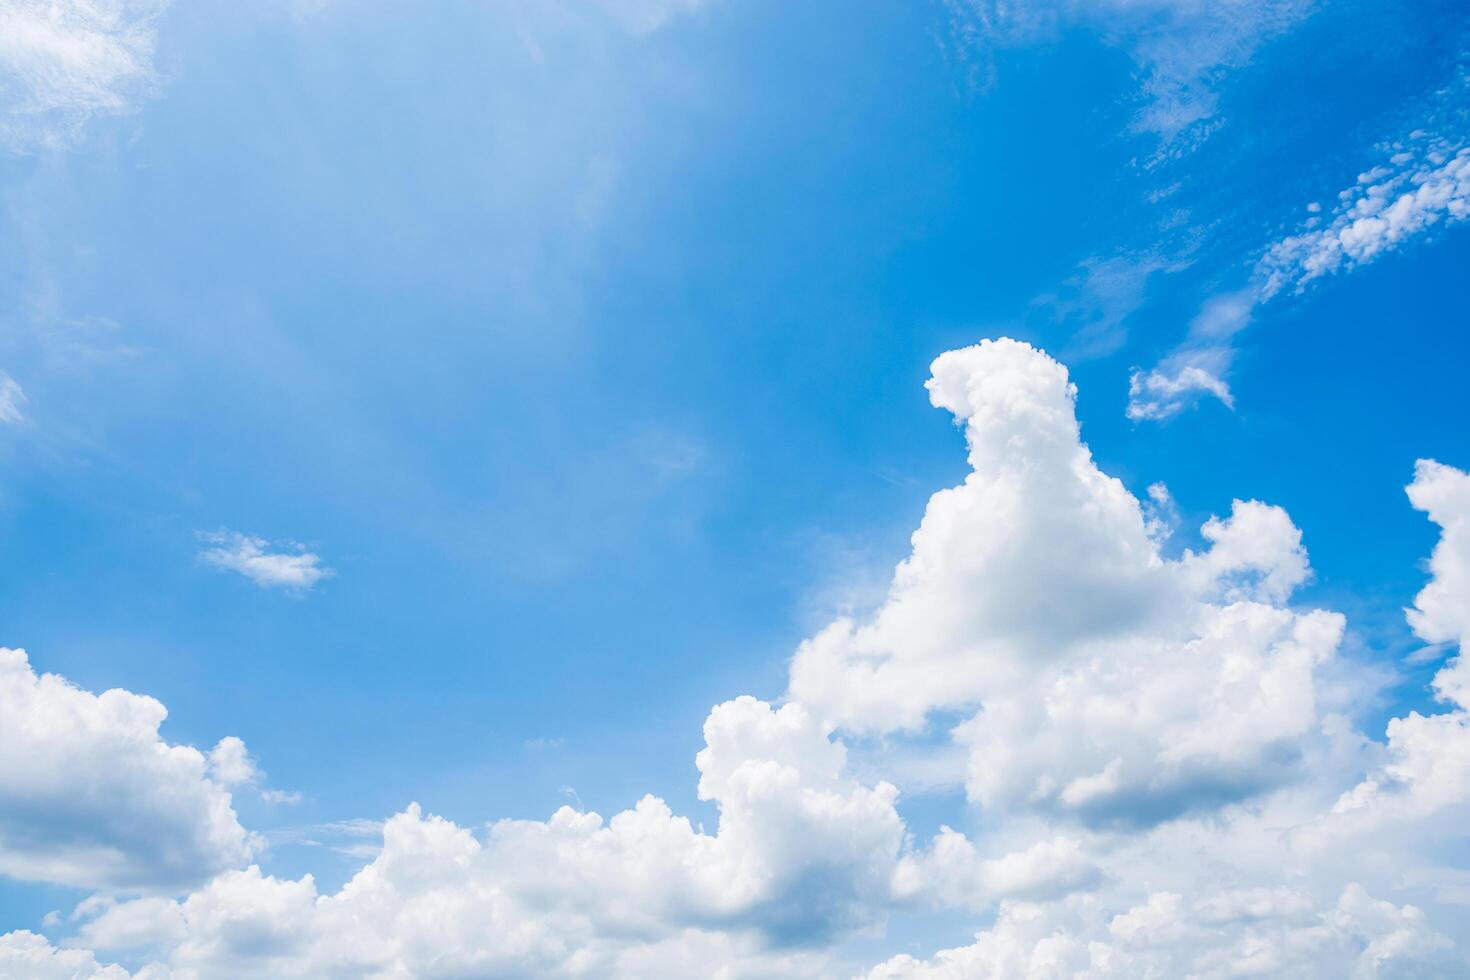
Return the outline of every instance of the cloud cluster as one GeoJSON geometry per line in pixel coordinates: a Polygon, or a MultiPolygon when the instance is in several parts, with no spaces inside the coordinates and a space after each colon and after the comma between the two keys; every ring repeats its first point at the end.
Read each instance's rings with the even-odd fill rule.
{"type": "Polygon", "coordinates": [[[112,906],[86,924],[82,938],[94,949],[119,950],[141,946],[170,949],[168,963],[178,977],[606,975],[647,976],[652,969],[679,975],[678,963],[740,952],[755,976],[779,960],[794,970],[803,957],[796,949],[868,925],[889,902],[905,836],[892,785],[863,786],[844,776],[845,749],[828,738],[800,705],[772,706],[747,696],[715,707],[705,725],[706,748],[698,755],[699,795],[719,806],[719,832],[707,834],[651,796],[608,820],[565,807],[545,821],[500,820],[483,837],[413,806],[386,822],[381,853],[336,894],[319,895],[312,879],[278,880],[252,868],[222,875],[181,902],[145,898],[112,906]]]}
{"type": "Polygon", "coordinates": [[[1340,193],[1340,203],[1326,221],[1311,220],[1310,227],[1272,245],[1260,263],[1261,297],[1265,301],[1288,287],[1300,291],[1317,278],[1363,265],[1438,226],[1448,226],[1470,217],[1470,147],[1439,138],[1424,145],[1412,140],[1394,152],[1388,162],[1360,175],[1356,184],[1340,193]]]}
{"type": "MultiPolygon", "coordinates": [[[[1459,870],[1470,803],[1470,715],[1458,657],[1435,678],[1444,710],[1392,719],[1381,743],[1354,728],[1352,666],[1338,655],[1344,617],[1291,601],[1312,573],[1301,533],[1281,508],[1245,499],[1204,525],[1194,546],[1161,551],[1172,528],[1167,491],[1154,486],[1147,506],[1099,468],[1082,438],[1067,370],[1029,345],[1001,339],[943,355],[934,362],[929,396],[963,425],[971,471],[961,484],[935,493],[885,599],[869,617],[840,619],[799,647],[781,703],[741,697],[714,707],[705,724],[697,793],[719,812],[713,833],[651,796],[608,819],[565,806],[546,820],[499,820],[478,833],[412,806],[385,822],[377,854],[335,893],[247,866],[243,843],[229,868],[189,893],[83,902],[77,934],[58,946],[23,931],[0,938],[0,978],[12,963],[65,964],[78,976],[125,978],[98,965],[99,955],[146,963],[145,980],[274,977],[815,977],[926,978],[1226,976],[1360,977],[1450,976],[1465,972],[1470,875],[1459,870]],[[963,753],[972,825],[918,841],[904,822],[894,784],[857,777],[849,754],[911,739],[913,752],[963,753]],[[898,909],[967,911],[988,924],[969,945],[874,963],[843,959],[843,939],[877,934],[898,909]]],[[[1470,474],[1422,461],[1409,496],[1443,531],[1410,621],[1427,643],[1459,645],[1470,628],[1470,474]]],[[[219,783],[246,784],[257,772],[240,742],[225,739],[209,754],[162,746],[187,765],[186,788],[229,801],[219,783]]],[[[123,691],[101,696],[146,712],[142,743],[155,745],[161,706],[123,691]]],[[[107,773],[63,766],[70,782],[108,798],[107,773]]],[[[75,720],[51,730],[64,743],[75,720]]],[[[69,698],[93,698],[53,680],[69,698]]]]}
{"type": "Polygon", "coordinates": [[[308,592],[320,581],[335,574],[333,569],[323,566],[319,556],[294,542],[271,542],[262,538],[224,529],[199,535],[201,540],[210,545],[199,553],[200,560],[222,569],[237,572],[261,588],[279,588],[298,593],[308,592]]]}
{"type": "MultiPolygon", "coordinates": [[[[975,711],[950,732],[970,753],[968,793],[996,835],[1018,824],[1075,843],[1075,876],[1049,902],[1019,897],[1002,901],[996,923],[969,945],[922,958],[900,956],[872,970],[871,978],[1226,976],[1452,976],[1464,972],[1466,874],[1447,866],[1470,811],[1470,726],[1458,659],[1439,671],[1434,687],[1450,710],[1390,720],[1385,745],[1354,732],[1327,680],[1344,622],[1337,614],[1285,605],[1310,572],[1300,534],[1280,508],[1237,500],[1228,519],[1212,519],[1200,531],[1208,547],[1170,562],[1151,550],[1150,522],[1121,487],[1101,475],[1075,435],[1070,389],[1060,366],[1020,346],[1000,343],[949,354],[937,361],[930,395],[963,420],[975,469],[962,486],[935,495],[887,602],[867,624],[843,623],[805,646],[793,666],[793,690],[833,711],[848,730],[915,728],[935,709],[975,711]],[[1114,613],[1110,619],[1072,626],[1070,603],[1114,613]],[[988,602],[1014,609],[1015,589],[1036,603],[1012,622],[988,602]]],[[[1470,628],[1470,474],[1423,460],[1408,495],[1444,532],[1429,565],[1434,577],[1409,613],[1414,629],[1430,643],[1461,643],[1470,628]]],[[[966,850],[940,840],[947,868],[969,867],[966,850]]]]}

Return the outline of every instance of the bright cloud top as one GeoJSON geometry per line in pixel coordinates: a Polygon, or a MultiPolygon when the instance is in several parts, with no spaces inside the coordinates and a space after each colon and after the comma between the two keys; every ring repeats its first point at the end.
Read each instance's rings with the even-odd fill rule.
{"type": "MultiPolygon", "coordinates": [[[[250,850],[219,786],[248,784],[258,773],[239,740],[225,739],[209,755],[156,742],[161,705],[121,691],[95,698],[11,660],[22,691],[41,690],[82,706],[121,703],[144,719],[130,743],[173,760],[171,800],[215,799],[208,861],[235,864],[189,894],[83,902],[74,948],[59,948],[27,931],[0,937],[0,961],[113,979],[98,962],[141,950],[147,980],[240,977],[660,976],[942,978],[1292,975],[1325,978],[1453,975],[1467,966],[1460,906],[1470,878],[1441,861],[1470,815],[1470,724],[1458,657],[1435,680],[1445,711],[1394,718],[1382,743],[1353,730],[1354,665],[1338,656],[1343,616],[1290,603],[1311,572],[1301,533],[1280,507],[1242,500],[1200,528],[1202,545],[1165,558],[1167,491],[1154,486],[1147,507],[1097,466],[1081,436],[1067,370],[1030,346],[1002,339],[945,354],[934,362],[929,396],[963,425],[972,471],[960,485],[935,493],[882,605],[867,619],[840,619],[798,649],[783,704],[743,696],[714,707],[705,723],[697,792],[719,811],[712,834],[651,795],[609,819],[565,806],[546,820],[498,820],[481,834],[411,806],[385,823],[377,855],[335,893],[243,866],[250,850]],[[943,717],[948,746],[923,741],[913,751],[964,751],[977,831],[915,840],[890,782],[855,777],[848,754],[925,732],[943,717]],[[875,932],[898,909],[995,910],[994,922],[966,946],[879,964],[849,962],[835,952],[843,938],[875,932]]],[[[1443,531],[1411,621],[1429,643],[1461,643],[1470,626],[1470,475],[1423,461],[1409,496],[1443,531]]],[[[54,846],[60,857],[26,868],[34,878],[80,882],[85,850],[54,846]]],[[[116,844],[115,866],[142,867],[152,838],[116,844]]],[[[84,787],[119,770],[117,763],[88,775],[54,779],[84,787]]],[[[90,714],[50,730],[64,745],[90,714]]],[[[27,755],[56,751],[30,734],[27,755]]]]}
{"type": "Polygon", "coordinates": [[[335,574],[334,570],[322,565],[320,556],[293,542],[272,542],[259,537],[222,529],[200,535],[202,541],[212,546],[200,551],[200,560],[220,568],[237,572],[262,588],[279,588],[298,593],[309,591],[320,581],[335,574]]]}

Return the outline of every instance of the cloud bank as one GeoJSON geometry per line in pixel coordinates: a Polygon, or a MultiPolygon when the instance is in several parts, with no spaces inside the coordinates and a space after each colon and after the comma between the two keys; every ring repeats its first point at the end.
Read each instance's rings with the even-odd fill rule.
{"type": "MultiPolygon", "coordinates": [[[[884,600],[870,616],[840,618],[796,650],[786,696],[771,702],[743,696],[714,707],[705,723],[697,792],[719,812],[713,833],[651,795],[609,818],[565,806],[546,820],[498,820],[477,833],[411,805],[385,823],[378,853],[336,892],[261,871],[232,820],[201,822],[230,846],[206,852],[232,864],[192,890],[112,889],[108,901],[82,903],[76,934],[57,944],[26,931],[0,937],[0,971],[69,969],[79,977],[127,978],[109,960],[148,963],[134,978],[367,977],[791,977],[950,978],[1195,976],[1390,977],[1464,974],[1470,875],[1460,870],[1470,799],[1470,688],[1457,652],[1470,627],[1470,474],[1432,461],[1419,463],[1408,500],[1442,530],[1409,623],[1450,658],[1435,677],[1436,711],[1393,718],[1380,741],[1356,725],[1374,685],[1340,650],[1344,616],[1293,602],[1312,574],[1304,535],[1280,507],[1242,498],[1167,557],[1161,546],[1173,531],[1167,490],[1153,486],[1146,505],[1098,467],[1082,437],[1067,369],[1029,345],[998,339],[935,360],[928,394],[963,427],[971,473],[933,496],[884,600]],[[964,757],[969,824],[921,840],[903,820],[903,801],[893,782],[861,776],[851,758],[878,744],[964,757]],[[979,928],[972,943],[874,962],[854,960],[844,941],[878,935],[896,911],[970,913],[979,928]]],[[[218,785],[251,778],[242,746],[226,739],[210,756],[157,742],[158,703],[119,691],[95,697],[49,682],[81,706],[112,699],[140,716],[130,743],[179,761],[164,769],[191,798],[229,800],[218,785]]],[[[80,852],[30,869],[33,877],[80,880],[80,852]]],[[[111,774],[69,765],[56,780],[82,790],[111,774]]],[[[46,730],[65,745],[89,715],[46,730]]],[[[38,685],[22,658],[11,671],[38,685]]]]}

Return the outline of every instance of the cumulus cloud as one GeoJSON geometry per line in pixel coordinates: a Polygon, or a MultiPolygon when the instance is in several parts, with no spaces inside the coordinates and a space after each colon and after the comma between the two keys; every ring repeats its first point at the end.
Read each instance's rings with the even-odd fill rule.
{"type": "Polygon", "coordinates": [[[293,804],[300,801],[301,793],[273,788],[260,788],[266,776],[249,752],[243,740],[233,736],[226,736],[210,752],[208,758],[210,776],[215,782],[236,790],[243,788],[259,788],[259,799],[272,804],[293,804]]]}
{"type": "Polygon", "coordinates": [[[158,15],[166,8],[169,0],[3,0],[0,4],[0,141],[11,149],[25,151],[62,142],[74,134],[85,121],[98,113],[114,113],[128,110],[137,98],[148,93],[154,82],[153,53],[158,15]]]}
{"type": "MultiPolygon", "coordinates": [[[[168,964],[181,976],[273,976],[650,975],[629,969],[667,969],[693,949],[751,956],[753,963],[800,965],[802,948],[871,924],[890,901],[906,838],[892,785],[864,786],[845,776],[845,748],[827,737],[807,711],[795,703],[778,708],[746,696],[715,707],[705,725],[706,746],[697,757],[700,796],[717,804],[719,832],[708,834],[652,796],[610,819],[564,807],[546,821],[500,820],[482,836],[413,806],[386,822],[379,855],[336,894],[319,894],[312,877],[283,881],[251,868],[226,873],[180,902],[145,899],[110,906],[85,925],[82,938],[95,949],[121,949],[147,945],[170,949],[168,964]]],[[[910,893],[926,886],[911,873],[910,893]]]]}
{"type": "Polygon", "coordinates": [[[199,535],[201,540],[210,546],[199,552],[199,558],[208,564],[239,573],[262,588],[279,588],[298,593],[310,591],[319,581],[335,574],[333,569],[323,566],[319,556],[294,542],[271,542],[262,538],[224,529],[199,535]]]}
{"type": "Polygon", "coordinates": [[[238,823],[227,789],[210,777],[206,756],[192,747],[169,744],[158,735],[167,710],[152,698],[116,689],[97,695],[75,687],[56,674],[35,674],[24,651],[0,649],[0,873],[23,879],[86,887],[124,890],[184,887],[249,858],[257,843],[238,823]]]}
{"type": "Polygon", "coordinates": [[[1417,462],[1415,479],[1407,490],[1411,502],[1441,528],[1441,538],[1428,561],[1432,579],[1415,598],[1414,607],[1407,612],[1409,624],[1422,639],[1435,644],[1454,643],[1463,649],[1470,631],[1470,474],[1432,460],[1421,460],[1417,462]]]}
{"type": "Polygon", "coordinates": [[[167,973],[160,968],[146,969],[135,975],[119,966],[100,964],[91,951],[79,949],[60,949],[52,946],[46,938],[32,932],[22,930],[0,935],[0,980],[167,980],[167,973]]]}
{"type": "Polygon", "coordinates": [[[1077,902],[1050,908],[1012,902],[1003,907],[995,925],[969,946],[946,950],[925,961],[901,955],[870,971],[867,980],[997,980],[1014,977],[1125,978],[1148,977],[1224,978],[1249,976],[1314,977],[1447,976],[1458,964],[1446,954],[1451,941],[1428,926],[1421,910],[1374,899],[1357,886],[1349,886],[1334,906],[1320,907],[1307,896],[1287,888],[1226,891],[1191,900],[1172,892],[1156,892],[1141,904],[1114,915],[1100,914],[1094,906],[1077,902]]]}
{"type": "Polygon", "coordinates": [[[218,743],[209,755],[209,767],[211,776],[222,785],[229,785],[252,782],[259,778],[259,772],[243,741],[236,736],[227,736],[218,743]]]}
{"type": "Polygon", "coordinates": [[[1430,559],[1431,579],[1406,614],[1415,633],[1429,643],[1457,645],[1457,654],[1435,675],[1432,686],[1438,700],[1449,707],[1449,711],[1425,716],[1416,711],[1389,721],[1387,752],[1381,764],[1358,785],[1342,795],[1332,810],[1339,824],[1379,826],[1432,816],[1448,808],[1463,810],[1470,801],[1470,665],[1464,661],[1465,638],[1470,637],[1470,474],[1430,460],[1420,460],[1408,492],[1411,502],[1441,528],[1441,538],[1430,559]]]}
{"type": "MultiPolygon", "coordinates": [[[[1445,710],[1393,718],[1381,743],[1359,732],[1331,674],[1355,669],[1337,655],[1344,617],[1292,603],[1312,572],[1301,532],[1280,507],[1239,499],[1170,559],[1159,550],[1172,525],[1168,492],[1153,487],[1148,508],[1097,466],[1082,438],[1066,368],[1030,346],[1003,339],[948,353],[934,361],[929,397],[963,425],[971,471],[960,485],[935,493],[882,605],[866,619],[841,618],[798,649],[782,703],[743,697],[715,706],[705,722],[697,791],[719,814],[714,833],[649,795],[609,819],[566,806],[543,820],[498,820],[478,832],[411,806],[384,823],[372,859],[335,892],[238,863],[186,895],[83,902],[73,949],[59,950],[25,932],[0,939],[39,961],[70,955],[84,977],[102,954],[147,963],[148,980],[273,977],[659,976],[940,978],[1200,976],[1385,977],[1463,975],[1470,875],[1458,869],[1470,804],[1470,728],[1455,658],[1434,683],[1445,710]],[[856,775],[849,754],[914,737],[913,751],[963,752],[973,827],[917,842],[904,823],[895,786],[856,775]],[[875,936],[895,909],[958,909],[991,919],[968,945],[857,965],[833,953],[844,937],[875,936]]],[[[1427,642],[1463,643],[1470,548],[1470,475],[1429,461],[1420,463],[1409,499],[1443,529],[1410,619],[1427,642]]],[[[242,786],[257,771],[242,746],[226,738],[192,772],[242,786]]]]}
{"type": "Polygon", "coordinates": [[[970,712],[950,734],[970,752],[968,792],[985,810],[1026,809],[1069,814],[1088,822],[1163,819],[1200,803],[1243,798],[1293,776],[1296,741],[1310,734],[1316,714],[1316,669],[1332,658],[1344,624],[1335,613],[1293,610],[1283,605],[1308,572],[1299,532],[1280,509],[1245,500],[1201,529],[1208,548],[1173,561],[1163,558],[1140,503],[1116,480],[1100,472],[1079,435],[1072,387],[1063,366],[1023,343],[994,341],[944,355],[934,363],[930,397],[964,424],[972,469],[962,485],[934,494],[883,605],[868,622],[840,620],[801,647],[791,667],[791,695],[839,727],[862,734],[921,730],[936,710],[970,712]]]}
{"type": "MultiPolygon", "coordinates": [[[[1002,903],[996,922],[969,945],[940,951],[927,958],[900,955],[871,970],[869,980],[934,980],[1044,976],[1090,978],[1147,976],[1446,977],[1465,973],[1464,874],[1444,862],[1458,848],[1470,809],[1470,733],[1451,662],[1434,683],[1451,710],[1425,717],[1416,712],[1389,721],[1386,746],[1344,732],[1338,718],[1323,719],[1324,741],[1311,748],[1313,780],[1250,806],[1232,805],[1144,830],[1128,839],[1085,837],[1083,850],[1109,885],[1102,889],[1046,902],[1012,900],[1002,903]],[[1440,906],[1438,921],[1416,902],[1383,898],[1382,890],[1406,892],[1440,906]],[[1355,787],[1350,773],[1361,764],[1370,768],[1355,787]],[[1333,802],[1333,787],[1345,779],[1348,788],[1333,802]]],[[[1465,520],[1470,513],[1470,476],[1450,467],[1421,460],[1409,497],[1444,529],[1430,566],[1434,576],[1409,615],[1424,638],[1461,641],[1466,631],[1461,573],[1470,550],[1465,520]]],[[[1213,534],[1217,546],[1254,555],[1247,563],[1279,570],[1283,580],[1260,579],[1251,589],[1258,596],[1280,595],[1305,573],[1304,556],[1288,537],[1261,529],[1262,514],[1241,524],[1243,539],[1230,544],[1213,534]],[[1265,539],[1278,541],[1265,554],[1256,549],[1265,539]]]]}

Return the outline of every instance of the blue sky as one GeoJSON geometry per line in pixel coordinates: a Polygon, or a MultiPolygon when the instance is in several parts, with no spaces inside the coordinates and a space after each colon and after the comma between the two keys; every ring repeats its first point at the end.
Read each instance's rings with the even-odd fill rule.
{"type": "MultiPolygon", "coordinates": [[[[698,791],[710,708],[743,694],[808,711],[822,745],[848,745],[846,780],[897,785],[903,856],[918,868],[943,823],[992,861],[1035,840],[1075,840],[1103,871],[1066,877],[1036,908],[1089,937],[1082,895],[1118,916],[1174,893],[1105,864],[1220,805],[1239,826],[1363,786],[1403,785],[1384,726],[1410,712],[1463,716],[1445,681],[1459,633],[1404,618],[1428,580],[1457,597],[1451,524],[1404,497],[1419,458],[1470,467],[1463,380],[1470,201],[1470,20],[1460,3],[1290,0],[793,5],[729,0],[467,3],[15,1],[0,4],[0,257],[0,515],[2,643],[84,692],[135,691],[168,707],[157,739],[204,752],[235,735],[253,760],[232,778],[223,755],[194,777],[256,841],[202,849],[196,874],[155,881],[89,867],[89,839],[123,850],[86,809],[56,814],[57,840],[35,829],[49,798],[18,775],[0,781],[0,932],[44,935],[49,965],[163,976],[448,976],[398,950],[395,967],[331,959],[329,930],[285,954],[233,948],[157,922],[123,942],[117,922],[199,894],[252,864],[278,884],[310,875],[327,896],[380,856],[380,823],[413,803],[470,831],[507,818],[541,823],[562,805],[611,816],[651,794],[710,831],[740,808],[724,790],[698,791]],[[1095,465],[1172,522],[1157,557],[1189,579],[1190,556],[1225,555],[1199,528],[1239,499],[1278,506],[1300,532],[1312,567],[1283,595],[1265,580],[1295,575],[1291,547],[1242,544],[1206,590],[1153,601],[1347,616],[1279,737],[1218,773],[1116,802],[1128,829],[1096,826],[1094,810],[1030,812],[963,763],[989,754],[950,730],[1019,694],[988,687],[920,704],[921,724],[875,722],[890,707],[792,656],[837,616],[878,623],[919,521],[944,538],[930,495],[969,474],[957,413],[981,451],[983,404],[932,405],[924,386],[938,355],[1002,336],[1029,342],[1066,366],[1095,465]],[[1338,723],[1366,739],[1355,755],[1298,740],[1338,723]],[[1392,215],[1359,202],[1406,200],[1392,215]]],[[[639,927],[641,947],[591,913],[558,930],[588,961],[507,960],[501,947],[443,953],[463,975],[655,975],[651,949],[692,929],[741,975],[859,975],[898,954],[928,958],[1014,926],[1021,897],[931,881],[932,898],[861,895],[837,913],[781,918],[848,886],[799,879],[722,917],[639,927]]],[[[1422,960],[1372,959],[1384,975],[1453,975],[1470,946],[1463,896],[1469,851],[1447,830],[1420,875],[1351,881],[1314,865],[1291,883],[1330,908],[1422,909],[1422,960]]],[[[1017,556],[1051,549],[1057,592],[996,599],[994,609],[1131,608],[1104,588],[1122,566],[1080,579],[1094,522],[1039,510],[1034,522],[957,524],[954,548],[1016,538],[1017,556]]],[[[942,592],[961,620],[993,601],[976,593],[1031,573],[999,564],[942,592]]],[[[991,347],[962,369],[1027,384],[1047,371],[1008,348],[991,347]]],[[[1453,824],[1469,794],[1390,820],[1395,842],[1453,824]]],[[[1000,653],[938,627],[894,643],[891,656],[952,642],[970,665],[1000,653]]],[[[1312,968],[1367,969],[1373,934],[1353,930],[1312,968]]],[[[103,781],[74,792],[125,812],[133,791],[103,781]]],[[[975,963],[950,976],[990,976],[1004,957],[980,939],[975,963]]],[[[1204,968],[1204,940],[1164,964],[1166,974],[1204,968]]],[[[1050,745],[1047,732],[991,731],[998,744],[1050,745]]],[[[821,866],[847,884],[863,852],[821,866]]],[[[1241,888],[1287,887],[1240,872],[1241,888]]],[[[1051,506],[1035,486],[1015,506],[1051,506]]]]}

